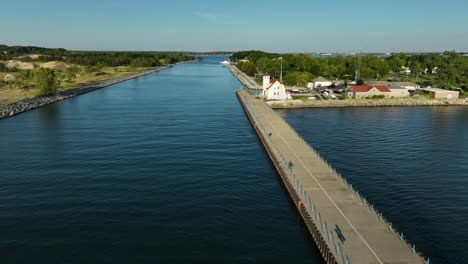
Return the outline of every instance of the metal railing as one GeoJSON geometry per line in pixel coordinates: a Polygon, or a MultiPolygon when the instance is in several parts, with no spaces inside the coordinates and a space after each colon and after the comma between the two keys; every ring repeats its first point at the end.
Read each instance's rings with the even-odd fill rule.
{"type": "MultiPolygon", "coordinates": [[[[344,264],[349,264],[349,260],[342,250],[342,244],[339,243],[340,238],[331,231],[311,199],[304,190],[294,172],[294,164],[283,157],[282,153],[274,143],[271,137],[271,132],[267,131],[255,112],[251,108],[249,100],[243,95],[243,104],[246,108],[252,120],[253,125],[257,128],[258,133],[261,133],[261,138],[265,139],[269,149],[275,157],[280,168],[287,176],[284,180],[285,186],[291,189],[294,202],[303,216],[304,220],[319,248],[327,262],[333,258],[327,256],[331,253],[322,247],[326,246],[319,243],[326,243],[322,237],[328,238],[329,243],[334,245],[334,256],[341,257],[344,264]]],[[[425,258],[422,253],[418,252],[415,245],[410,242],[404,237],[403,233],[398,231],[391,222],[386,219],[381,212],[377,211],[373,205],[364,197],[339,173],[326,162],[324,158],[311,147],[304,139],[301,135],[300,135],[286,123],[285,124],[294,136],[300,139],[314,154],[319,158],[320,162],[333,172],[356,196],[360,198],[361,202],[368,207],[370,211],[374,213],[379,220],[385,222],[389,229],[397,236],[399,240],[406,244],[413,254],[417,254],[424,263],[429,264],[431,260],[425,258]]],[[[333,256],[334,262],[329,263],[337,263],[333,256]]]]}

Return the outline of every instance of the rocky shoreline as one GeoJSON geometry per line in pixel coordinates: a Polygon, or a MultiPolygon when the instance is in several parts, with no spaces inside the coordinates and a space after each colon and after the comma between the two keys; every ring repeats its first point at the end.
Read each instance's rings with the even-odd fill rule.
{"type": "Polygon", "coordinates": [[[396,98],[392,99],[381,99],[377,100],[365,99],[331,100],[316,100],[306,101],[298,100],[276,101],[267,101],[267,104],[271,106],[274,109],[283,109],[306,108],[329,108],[352,107],[377,107],[394,106],[403,107],[426,106],[468,106],[468,98],[462,99],[452,99],[448,100],[442,99],[413,98],[396,98]]]}
{"type": "Polygon", "coordinates": [[[25,99],[20,101],[3,106],[0,106],[0,120],[25,112],[50,104],[63,100],[99,89],[135,78],[152,73],[160,71],[167,68],[172,66],[166,66],[162,67],[159,67],[125,76],[100,82],[93,84],[79,87],[60,92],[56,94],[25,99]]]}

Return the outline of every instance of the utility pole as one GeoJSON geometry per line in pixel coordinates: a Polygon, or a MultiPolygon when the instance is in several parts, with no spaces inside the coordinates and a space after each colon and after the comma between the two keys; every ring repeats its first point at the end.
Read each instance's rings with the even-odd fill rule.
{"type": "Polygon", "coordinates": [[[358,63],[357,67],[355,71],[355,83],[357,84],[358,81],[360,77],[361,60],[360,52],[358,54],[358,63]]]}
{"type": "Polygon", "coordinates": [[[281,60],[281,64],[280,79],[280,83],[283,83],[283,78],[282,80],[283,72],[282,70],[283,66],[283,58],[281,55],[280,60],[281,60]]]}

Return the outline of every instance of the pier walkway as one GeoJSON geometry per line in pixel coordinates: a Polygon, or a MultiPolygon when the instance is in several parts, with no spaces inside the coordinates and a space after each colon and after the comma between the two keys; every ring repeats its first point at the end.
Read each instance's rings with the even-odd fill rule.
{"type": "Polygon", "coordinates": [[[241,71],[236,67],[231,65],[227,65],[229,66],[226,66],[237,79],[249,89],[254,90],[262,90],[262,87],[255,82],[252,78],[241,71]]]}
{"type": "Polygon", "coordinates": [[[402,234],[398,232],[365,199],[332,168],[279,116],[262,99],[257,99],[244,90],[236,91],[237,96],[277,170],[285,186],[324,258],[327,263],[360,264],[373,263],[377,264],[390,263],[430,263],[416,251],[414,246],[407,242],[402,234]]]}

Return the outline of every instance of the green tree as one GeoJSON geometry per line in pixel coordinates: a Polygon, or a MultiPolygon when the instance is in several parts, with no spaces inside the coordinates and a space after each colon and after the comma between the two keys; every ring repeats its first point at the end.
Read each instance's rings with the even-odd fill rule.
{"type": "Polygon", "coordinates": [[[301,87],[305,87],[305,86],[312,78],[312,74],[308,72],[299,72],[295,71],[297,72],[292,72],[287,74],[284,79],[284,83],[287,85],[292,85],[301,87]]]}
{"type": "Polygon", "coordinates": [[[9,70],[3,62],[0,62],[0,72],[8,72],[9,70]]]}
{"type": "Polygon", "coordinates": [[[453,52],[444,52],[442,56],[443,60],[442,65],[438,67],[436,75],[436,83],[439,87],[447,89],[460,85],[466,80],[467,71],[468,71],[467,59],[463,56],[459,55],[452,51],[453,52]]]}
{"type": "Polygon", "coordinates": [[[242,69],[241,70],[245,73],[250,76],[254,76],[257,72],[256,65],[253,63],[249,61],[250,62],[246,62],[242,65],[242,69]]]}
{"type": "Polygon", "coordinates": [[[47,95],[52,94],[57,92],[56,79],[55,74],[52,70],[45,68],[37,68],[33,70],[33,74],[36,84],[36,85],[39,90],[39,94],[42,95],[47,95]]]}
{"type": "Polygon", "coordinates": [[[74,66],[70,67],[65,70],[65,75],[66,79],[65,81],[69,83],[74,79],[80,70],[78,67],[74,66]]]}
{"type": "Polygon", "coordinates": [[[269,67],[270,69],[271,60],[265,57],[258,59],[256,64],[259,71],[263,73],[267,71],[268,71],[269,67]]]}
{"type": "Polygon", "coordinates": [[[414,76],[418,76],[421,70],[421,65],[419,61],[412,61],[410,65],[409,64],[410,71],[411,69],[411,74],[414,76]]]}
{"type": "Polygon", "coordinates": [[[395,73],[399,73],[402,69],[403,68],[401,67],[406,65],[406,59],[407,57],[405,53],[401,53],[399,54],[395,54],[391,56],[387,59],[388,64],[393,72],[395,73]]]}

